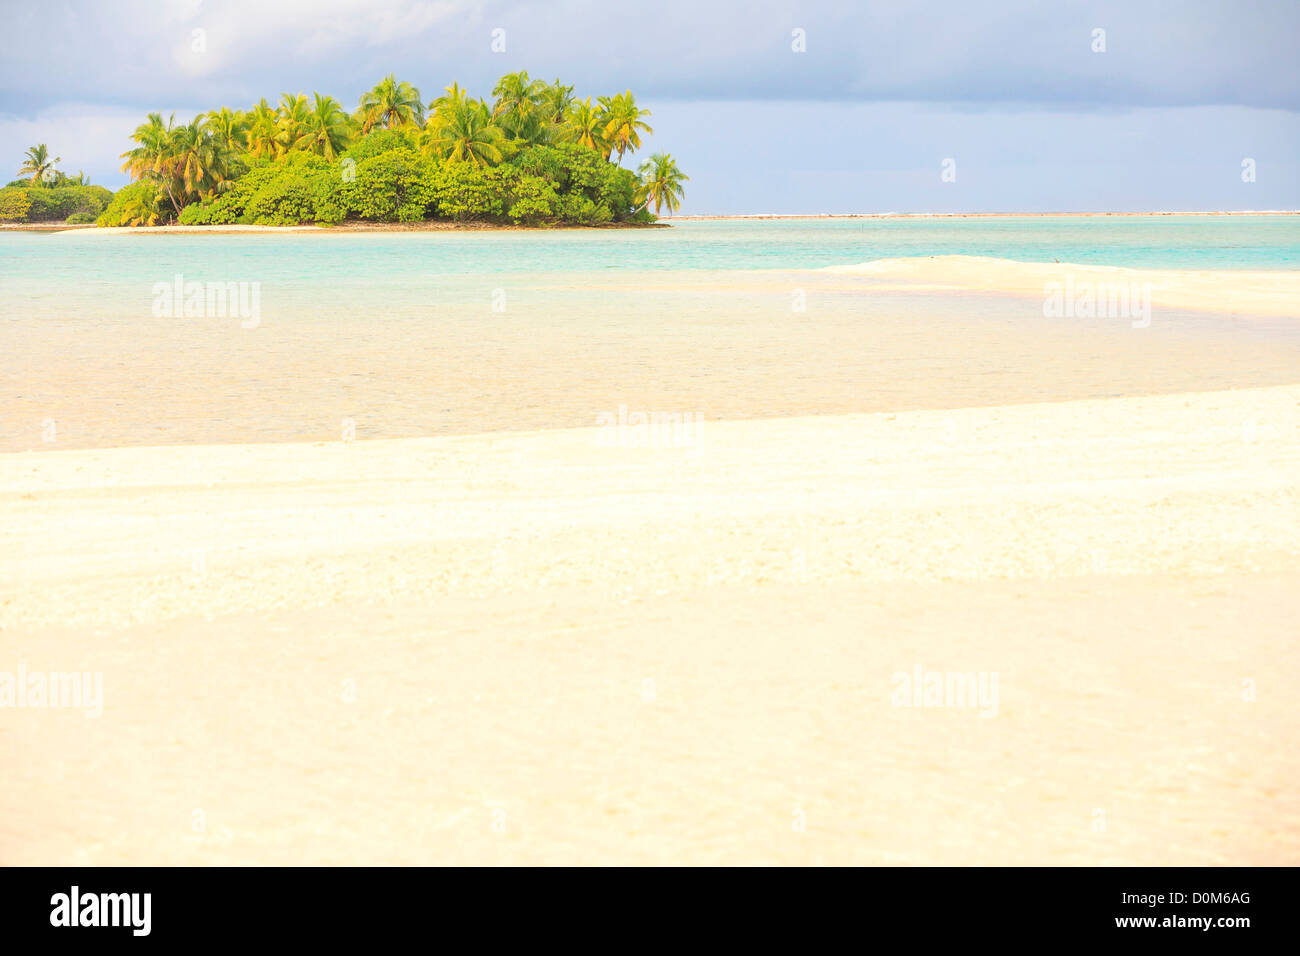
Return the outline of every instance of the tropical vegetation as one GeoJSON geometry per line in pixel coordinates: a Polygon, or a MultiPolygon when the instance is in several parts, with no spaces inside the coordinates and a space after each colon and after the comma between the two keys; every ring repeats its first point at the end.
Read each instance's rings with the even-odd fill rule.
{"type": "Polygon", "coordinates": [[[0,190],[0,222],[23,223],[64,222],[76,224],[94,223],[112,199],[112,192],[104,187],[91,185],[87,176],[82,171],[72,176],[56,168],[61,158],[51,155],[46,144],[38,144],[27,149],[16,179],[0,190]]]}
{"type": "Polygon", "coordinates": [[[665,206],[668,210],[670,215],[679,209],[684,190],[682,183],[689,181],[689,177],[681,173],[670,154],[656,153],[640,165],[643,195],[649,204],[653,204],[656,214],[665,206]]]}
{"type": "Polygon", "coordinates": [[[108,205],[113,193],[104,187],[91,185],[84,173],[69,175],[56,167],[61,158],[52,156],[46,144],[39,144],[27,149],[16,179],[0,190],[0,222],[23,223],[63,222],[81,224],[94,222],[108,205]]]}
{"type": "Polygon", "coordinates": [[[19,177],[30,176],[29,182],[33,185],[42,185],[47,183],[55,171],[55,165],[62,160],[58,157],[50,159],[47,144],[39,144],[27,150],[24,162],[18,173],[19,177]]]}
{"type": "MultiPolygon", "coordinates": [[[[474,97],[455,82],[427,103],[417,87],[390,75],[362,95],[351,113],[330,95],[283,93],[274,106],[264,98],[247,110],[214,109],[185,124],[153,112],[133,133],[121,167],[134,181],[105,205],[97,220],[101,225],[124,225],[244,223],[253,224],[339,223],[348,220],[412,222],[434,219],[539,225],[653,222],[656,213],[678,211],[687,180],[668,153],[655,153],[634,172],[622,165],[654,130],[631,92],[578,100],[572,86],[534,79],[522,71],[501,76],[489,98],[474,97]]],[[[42,147],[22,167],[34,182],[56,163],[42,147]]]]}

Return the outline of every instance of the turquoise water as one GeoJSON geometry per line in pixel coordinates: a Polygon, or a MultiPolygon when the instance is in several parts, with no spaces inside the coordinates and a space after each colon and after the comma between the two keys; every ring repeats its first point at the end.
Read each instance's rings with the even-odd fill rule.
{"type": "Polygon", "coordinates": [[[1160,310],[1142,331],[1128,321],[1050,321],[1039,298],[890,291],[865,279],[782,271],[861,263],[882,257],[952,254],[1154,267],[1300,269],[1300,218],[1089,219],[698,221],[652,230],[228,234],[0,233],[0,453],[44,446],[43,422],[58,422],[58,447],[337,440],[342,419],[354,419],[367,439],[591,426],[599,412],[624,406],[724,419],[977,406],[1293,383],[1300,364],[1300,326],[1291,319],[1249,321],[1160,310]],[[256,313],[204,306],[185,319],[173,293],[175,276],[214,288],[236,283],[239,302],[257,293],[256,313]]]}
{"type": "Polygon", "coordinates": [[[1300,269],[1300,217],[1182,217],[817,220],[697,221],[676,223],[669,229],[533,232],[338,233],[327,235],[144,235],[119,238],[78,234],[0,233],[0,276],[12,296],[66,295],[75,288],[95,295],[111,293],[113,286],[149,284],[177,273],[198,279],[282,281],[336,286],[413,282],[438,277],[523,273],[556,275],[612,271],[798,269],[857,263],[888,257],[957,254],[1046,262],[1054,261],[1154,268],[1235,269],[1300,269]]]}
{"type": "Polygon", "coordinates": [[[686,287],[693,277],[716,271],[804,269],[860,263],[882,258],[957,254],[1043,262],[1054,261],[1155,268],[1222,269],[1300,269],[1300,217],[1175,217],[828,220],[686,221],[662,229],[368,233],[202,234],[151,233],[107,235],[90,230],[68,233],[0,232],[0,316],[15,318],[96,318],[139,315],[151,307],[155,285],[183,276],[186,281],[259,284],[267,313],[308,317],[360,312],[391,317],[420,314],[434,305],[474,303],[506,286],[514,303],[529,295],[572,310],[584,291],[645,280],[673,272],[669,287],[686,287]]]}

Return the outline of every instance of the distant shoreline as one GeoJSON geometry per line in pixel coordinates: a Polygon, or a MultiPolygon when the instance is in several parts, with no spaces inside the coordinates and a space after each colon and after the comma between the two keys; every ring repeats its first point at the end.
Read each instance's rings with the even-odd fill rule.
{"type": "Polygon", "coordinates": [[[697,215],[682,215],[670,217],[666,221],[764,220],[868,219],[949,218],[1032,218],[1077,217],[1087,218],[1168,216],[1173,217],[1236,216],[1291,216],[1300,215],[1300,210],[1245,210],[1241,211],[1190,211],[1104,212],[991,212],[969,213],[857,213],[787,214],[697,215]]]}
{"type": "Polygon", "coordinates": [[[1275,217],[1300,216],[1300,210],[1244,210],[1235,211],[1063,212],[896,213],[756,214],[724,215],[682,215],[664,218],[654,223],[621,223],[598,226],[540,226],[506,225],[482,222],[458,222],[436,221],[409,223],[354,222],[331,226],[311,224],[280,226],[230,224],[220,226],[172,225],[145,227],[98,227],[92,224],[40,223],[0,223],[0,232],[68,232],[85,230],[97,234],[192,234],[213,233],[228,234],[251,233],[364,233],[474,231],[519,231],[526,232],[587,231],[610,229],[648,229],[665,228],[676,222],[701,221],[843,220],[1049,218],[1227,217],[1275,217]]]}
{"type": "Polygon", "coordinates": [[[578,231],[588,232],[609,230],[665,228],[665,222],[643,223],[612,223],[596,226],[559,225],[547,226],[531,226],[482,222],[435,221],[409,223],[357,222],[328,226],[307,224],[281,226],[240,224],[218,225],[169,225],[130,227],[125,226],[101,227],[92,224],[38,223],[0,224],[0,232],[64,232],[85,231],[98,235],[200,234],[343,233],[441,232],[448,231],[504,231],[537,232],[578,231]]]}

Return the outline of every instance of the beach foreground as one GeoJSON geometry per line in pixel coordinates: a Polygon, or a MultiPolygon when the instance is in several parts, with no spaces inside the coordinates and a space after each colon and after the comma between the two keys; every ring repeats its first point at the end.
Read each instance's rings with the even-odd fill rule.
{"type": "Polygon", "coordinates": [[[1300,860],[1300,763],[1293,743],[1300,661],[1293,634],[1300,569],[1300,385],[1031,405],[724,422],[658,431],[624,427],[360,442],[119,448],[0,455],[0,671],[103,672],[102,716],[34,707],[6,710],[0,747],[10,780],[0,796],[0,861],[41,864],[562,862],[691,863],[1293,864],[1300,860]],[[908,707],[899,690],[916,671],[980,675],[991,695],[960,705],[908,707]]]}

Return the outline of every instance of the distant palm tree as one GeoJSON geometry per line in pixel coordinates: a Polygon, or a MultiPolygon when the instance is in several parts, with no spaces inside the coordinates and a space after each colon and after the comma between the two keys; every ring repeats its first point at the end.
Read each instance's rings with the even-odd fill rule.
{"type": "Polygon", "coordinates": [[[544,85],[539,100],[539,105],[546,122],[555,125],[563,125],[566,121],[570,107],[575,103],[574,87],[562,85],[558,77],[553,84],[544,85]]]}
{"type": "Polygon", "coordinates": [[[225,149],[232,152],[242,151],[248,148],[249,118],[243,112],[223,107],[206,113],[207,125],[214,139],[225,149]]]}
{"type": "Polygon", "coordinates": [[[590,97],[582,101],[576,101],[570,106],[565,125],[565,140],[599,151],[607,160],[610,150],[605,138],[604,131],[607,119],[599,108],[592,106],[590,97]]]}
{"type": "Polygon", "coordinates": [[[164,124],[159,113],[150,113],[146,123],[140,125],[131,136],[138,146],[122,154],[124,171],[130,173],[135,180],[145,179],[156,183],[166,194],[177,214],[190,202],[224,191],[229,186],[234,154],[213,131],[201,114],[188,124],[175,126],[174,115],[164,124]]]}
{"type": "Polygon", "coordinates": [[[290,147],[315,153],[331,160],[346,148],[352,134],[352,121],[339,103],[332,97],[314,93],[314,101],[303,119],[302,131],[290,147]]]}
{"type": "Polygon", "coordinates": [[[441,110],[446,114],[471,100],[466,90],[454,82],[449,86],[445,87],[445,93],[429,104],[429,112],[431,117],[441,110]]]}
{"type": "Polygon", "coordinates": [[[131,138],[138,146],[120,155],[125,160],[121,171],[130,173],[134,179],[150,179],[165,189],[175,209],[182,208],[177,203],[174,186],[175,172],[175,161],[173,149],[174,113],[164,125],[160,113],[150,113],[145,123],[137,127],[131,138]]]}
{"type": "Polygon", "coordinates": [[[206,127],[201,115],[188,124],[178,127],[173,131],[170,149],[175,175],[183,188],[181,194],[183,201],[177,211],[194,198],[203,198],[226,189],[231,154],[219,144],[206,127]]]}
{"type": "Polygon", "coordinates": [[[546,87],[544,81],[531,81],[526,70],[503,75],[498,81],[492,92],[496,99],[493,109],[493,117],[499,119],[504,116],[512,114],[523,116],[533,113],[540,103],[546,87]]]}
{"type": "Polygon", "coordinates": [[[544,104],[547,88],[545,82],[531,80],[526,70],[501,76],[492,93],[496,98],[491,115],[493,120],[513,138],[529,143],[543,142],[548,138],[547,119],[544,104]]]}
{"type": "Polygon", "coordinates": [[[283,150],[280,138],[279,116],[276,110],[263,97],[247,115],[249,127],[246,137],[249,151],[254,157],[272,159],[282,154],[283,150]]]}
{"type": "Polygon", "coordinates": [[[283,93],[278,108],[278,139],[283,153],[291,150],[302,139],[307,128],[307,118],[310,112],[310,108],[306,95],[283,93]]]}
{"type": "Polygon", "coordinates": [[[49,158],[47,146],[42,143],[27,149],[24,163],[18,172],[17,177],[30,176],[33,185],[40,185],[54,173],[54,166],[61,161],[60,157],[49,158]]]}
{"type": "Polygon", "coordinates": [[[640,171],[642,182],[640,194],[647,204],[653,203],[656,214],[666,205],[670,215],[678,210],[684,191],[683,182],[689,181],[689,177],[680,171],[669,153],[655,153],[640,165],[640,171]]]}
{"type": "Polygon", "coordinates": [[[371,90],[361,96],[356,116],[364,135],[376,126],[389,129],[410,125],[422,125],[424,117],[424,110],[419,90],[409,83],[397,81],[391,73],[371,90]]]}
{"type": "Polygon", "coordinates": [[[448,162],[467,161],[479,166],[493,165],[502,162],[511,148],[502,129],[494,123],[485,102],[463,98],[454,104],[449,100],[435,110],[425,130],[423,147],[448,162]]]}
{"type": "Polygon", "coordinates": [[[621,166],[621,160],[625,151],[629,152],[641,147],[640,132],[653,133],[653,129],[643,121],[642,117],[651,116],[651,111],[638,108],[630,90],[612,97],[600,97],[599,102],[606,116],[604,135],[611,147],[618,152],[618,162],[621,166]]]}

